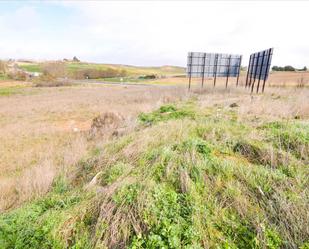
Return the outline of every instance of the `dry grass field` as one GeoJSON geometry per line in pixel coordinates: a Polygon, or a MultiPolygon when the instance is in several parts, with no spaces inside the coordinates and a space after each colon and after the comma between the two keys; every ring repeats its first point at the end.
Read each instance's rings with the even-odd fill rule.
{"type": "MultiPolygon", "coordinates": [[[[271,72],[271,73],[267,81],[265,86],[267,91],[267,87],[309,87],[309,72],[271,72]]],[[[188,84],[188,79],[185,77],[170,77],[166,78],[158,79],[150,81],[150,83],[161,84],[188,84]]],[[[246,83],[246,73],[242,71],[239,81],[239,85],[242,86],[246,83]]],[[[213,78],[205,78],[204,81],[205,86],[213,86],[213,78]]],[[[217,84],[225,84],[226,80],[225,78],[217,78],[217,84]]],[[[192,78],[192,83],[201,84],[201,78],[192,78]]],[[[230,78],[228,84],[229,85],[236,85],[236,78],[230,78]]]]}
{"type": "MultiPolygon", "coordinates": [[[[23,82],[0,82],[0,212],[6,213],[20,206],[23,213],[23,205],[38,199],[38,205],[42,205],[41,198],[58,189],[63,177],[72,185],[69,189],[75,189],[79,193],[85,193],[75,208],[69,204],[63,204],[66,211],[58,215],[56,210],[62,210],[62,206],[54,209],[53,199],[49,199],[43,209],[51,207],[48,220],[64,219],[51,224],[54,230],[38,226],[32,232],[48,231],[53,238],[50,242],[47,235],[39,239],[34,235],[26,238],[33,242],[33,249],[50,245],[46,243],[65,243],[55,248],[72,247],[71,237],[83,246],[87,244],[90,248],[103,246],[125,248],[129,242],[133,245],[147,245],[151,238],[139,236],[137,231],[142,232],[144,228],[137,221],[141,216],[135,216],[138,208],[144,208],[143,193],[135,207],[130,205],[131,192],[116,192],[124,184],[135,184],[137,176],[143,172],[140,182],[145,182],[149,192],[155,188],[164,191],[156,193],[163,198],[174,198],[170,189],[163,184],[154,188],[148,169],[144,172],[143,159],[149,167],[156,166],[147,150],[151,149],[153,154],[163,146],[160,156],[164,157],[165,153],[171,153],[170,144],[187,139],[200,143],[193,130],[204,131],[203,139],[218,146],[213,152],[218,160],[231,160],[229,166],[239,164],[239,169],[233,168],[235,174],[245,174],[246,170],[236,173],[237,170],[249,167],[251,174],[255,177],[249,185],[259,181],[259,174],[265,174],[257,168],[256,163],[263,164],[270,161],[271,167],[277,167],[277,147],[289,155],[297,150],[295,165],[301,169],[289,183],[299,194],[296,198],[304,195],[306,169],[304,165],[308,162],[309,87],[297,87],[297,83],[287,74],[286,80],[282,80],[282,74],[272,74],[264,94],[252,94],[241,86],[236,89],[233,78],[227,90],[224,86],[225,80],[219,79],[216,88],[212,87],[211,78],[205,82],[205,88],[201,90],[198,79],[194,79],[191,93],[187,89],[187,78],[169,78],[153,81],[151,85],[74,84],[70,86],[56,87],[33,87],[31,83],[23,82]],[[294,148],[287,148],[276,140],[274,149],[264,155],[264,145],[248,156],[246,151],[256,147],[236,144],[247,159],[241,159],[222,148],[227,145],[233,136],[251,141],[262,141],[269,146],[269,142],[260,131],[265,124],[279,122],[293,126],[288,134],[296,134],[300,124],[303,143],[294,148]],[[70,229],[88,214],[93,215],[92,219],[98,219],[95,228],[91,225],[90,231],[102,232],[101,238],[84,228],[73,233],[70,229]],[[111,198],[95,204],[97,199],[89,196],[88,190],[97,185],[102,173],[106,183],[96,189],[111,198]],[[106,219],[109,225],[107,230],[100,230],[100,219],[106,219]],[[173,106],[164,106],[157,110],[160,106],[168,104],[179,106],[187,102],[189,107],[180,107],[179,111],[173,106]],[[99,218],[93,207],[100,204],[102,211],[99,218]],[[193,114],[201,118],[190,120],[193,114]],[[58,231],[63,237],[58,241],[58,231]],[[116,166],[110,169],[104,164],[116,166]],[[241,134],[251,128],[252,132],[241,134]],[[134,213],[126,215],[128,209],[134,213]],[[246,124],[243,132],[240,127],[246,124]],[[120,205],[117,210],[115,202],[120,205]],[[164,123],[156,125],[160,120],[164,123]],[[264,157],[256,159],[250,157],[264,157]]],[[[215,175],[203,180],[218,193],[213,197],[210,193],[202,198],[214,198],[226,188],[229,194],[222,199],[215,200],[213,205],[222,205],[213,218],[217,221],[226,215],[233,220],[224,210],[228,210],[228,204],[237,210],[237,214],[250,220],[257,207],[246,201],[253,196],[249,187],[243,192],[246,197],[237,192],[236,186],[243,188],[243,180],[226,180],[229,185],[225,185],[224,171],[222,176],[215,175]]],[[[303,219],[309,214],[304,197],[290,206],[285,206],[289,216],[288,225],[295,224],[288,228],[277,224],[257,233],[256,238],[264,243],[287,244],[289,249],[305,241],[309,231],[303,231],[306,225],[291,215],[296,210],[303,219]],[[285,240],[291,240],[290,244],[285,240]]],[[[178,171],[176,161],[189,163],[193,160],[197,160],[197,165],[202,165],[204,159],[193,153],[193,159],[189,159],[187,152],[183,152],[183,159],[178,158],[168,164],[171,173],[167,173],[166,183],[175,175],[180,175],[180,192],[185,193],[195,184],[186,171],[178,171]]],[[[219,232],[211,225],[206,229],[203,224],[196,225],[206,236],[198,238],[205,247],[229,241],[236,245],[243,245],[242,239],[232,242],[229,232],[219,232]]],[[[16,237],[16,229],[24,232],[23,214],[17,213],[17,224],[13,233],[8,227],[7,234],[12,233],[13,240],[4,240],[6,249],[18,242],[12,242],[16,237]]],[[[263,196],[267,190],[267,181],[257,185],[263,196]]],[[[279,181],[275,191],[281,192],[287,183],[279,181]]],[[[261,208],[261,213],[276,215],[276,211],[261,208]]],[[[256,219],[251,221],[257,232],[261,228],[256,219]]],[[[197,198],[198,186],[197,182],[195,192],[190,192],[192,198],[197,198]]],[[[66,194],[56,194],[57,198],[67,198],[71,193],[66,194]]],[[[172,199],[162,204],[156,204],[157,209],[162,205],[171,205],[172,199]]],[[[201,146],[207,155],[209,148],[203,142],[201,146]]],[[[278,171],[266,173],[277,179],[278,171]]],[[[238,236],[243,236],[242,230],[235,230],[238,236]]],[[[159,165],[168,159],[168,155],[160,160],[159,165]]],[[[171,187],[179,182],[171,180],[171,187]]],[[[34,219],[45,220],[46,216],[34,219]]],[[[243,76],[240,80],[242,86],[244,80],[243,76]]],[[[194,199],[195,205],[201,201],[194,199]]],[[[281,222],[282,216],[276,216],[281,222]]],[[[148,225],[151,229],[152,219],[148,225]]]]}
{"type": "MultiPolygon", "coordinates": [[[[0,98],[0,123],[1,127],[0,134],[1,141],[0,148],[0,210],[4,210],[15,206],[30,198],[43,194],[48,190],[59,168],[72,165],[86,154],[90,146],[84,133],[90,130],[93,118],[103,113],[110,112],[119,114],[125,118],[126,122],[133,126],[137,115],[141,112],[148,112],[166,103],[188,98],[187,86],[131,86],[87,84],[68,87],[33,88],[30,83],[8,82],[1,82],[0,87],[0,92],[4,93],[0,98]]],[[[216,88],[209,87],[209,80],[205,82],[205,89],[201,92],[198,79],[194,79],[192,88],[199,98],[202,104],[208,106],[219,104],[227,105],[231,102],[237,102],[240,106],[239,113],[243,115],[253,114],[261,116],[266,115],[271,119],[276,117],[289,118],[296,116],[308,118],[309,110],[308,102],[309,94],[309,89],[305,88],[267,88],[267,94],[251,96],[247,90],[230,86],[228,90],[224,89],[224,80],[219,78],[216,88]]],[[[180,78],[178,83],[187,81],[180,78]]]]}
{"type": "Polygon", "coordinates": [[[77,85],[72,87],[50,88],[33,88],[26,83],[10,82],[0,82],[0,89],[0,111],[0,194],[0,211],[17,205],[30,197],[37,196],[46,192],[51,184],[59,167],[66,165],[71,165],[84,156],[88,148],[86,138],[82,133],[91,129],[92,119],[102,113],[109,112],[114,112],[126,117],[126,121],[133,122],[138,113],[149,111],[168,101],[174,101],[183,98],[186,94],[184,89],[166,87],[162,88],[155,87],[123,86],[77,85]]]}

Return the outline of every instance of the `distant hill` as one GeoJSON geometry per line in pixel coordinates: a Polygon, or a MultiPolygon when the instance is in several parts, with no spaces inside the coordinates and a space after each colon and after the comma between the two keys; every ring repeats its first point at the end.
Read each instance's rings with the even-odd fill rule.
{"type": "MultiPolygon", "coordinates": [[[[110,69],[121,70],[125,70],[129,76],[137,76],[142,75],[153,74],[171,76],[176,75],[185,74],[185,68],[177,66],[166,65],[158,67],[153,67],[135,66],[131,65],[113,64],[104,64],[94,63],[78,62],[64,61],[66,68],[71,72],[88,69],[93,70],[105,70],[110,69]]],[[[41,72],[43,67],[44,63],[48,63],[48,61],[44,62],[32,62],[26,61],[28,62],[22,61],[17,62],[18,66],[26,71],[31,72],[41,72]]]]}

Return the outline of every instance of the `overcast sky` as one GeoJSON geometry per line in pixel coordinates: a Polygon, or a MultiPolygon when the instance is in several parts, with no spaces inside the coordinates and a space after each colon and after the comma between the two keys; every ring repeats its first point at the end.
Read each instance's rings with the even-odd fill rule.
{"type": "Polygon", "coordinates": [[[111,2],[107,1],[98,2],[92,1],[41,2],[20,1],[14,2],[10,1],[6,2],[0,1],[0,58],[47,59],[57,59],[77,57],[84,61],[106,63],[142,65],[174,65],[185,66],[187,53],[191,51],[208,52],[233,53],[244,55],[243,65],[246,65],[250,54],[274,46],[273,65],[285,65],[289,64],[298,67],[309,66],[309,2],[301,1],[254,1],[250,2],[240,1],[143,1],[115,1],[111,2]]]}

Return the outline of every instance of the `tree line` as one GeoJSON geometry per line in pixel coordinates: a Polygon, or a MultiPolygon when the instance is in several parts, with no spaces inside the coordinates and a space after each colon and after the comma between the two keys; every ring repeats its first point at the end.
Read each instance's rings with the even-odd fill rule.
{"type": "Polygon", "coordinates": [[[307,71],[307,67],[305,66],[301,69],[294,68],[293,66],[288,65],[283,67],[278,66],[274,66],[272,67],[272,71],[307,71]]]}

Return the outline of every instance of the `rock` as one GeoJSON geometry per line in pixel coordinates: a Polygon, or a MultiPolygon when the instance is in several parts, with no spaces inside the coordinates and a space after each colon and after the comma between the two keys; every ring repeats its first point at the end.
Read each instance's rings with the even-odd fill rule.
{"type": "Polygon", "coordinates": [[[238,107],[240,106],[236,103],[233,103],[228,106],[232,108],[238,107]]]}

